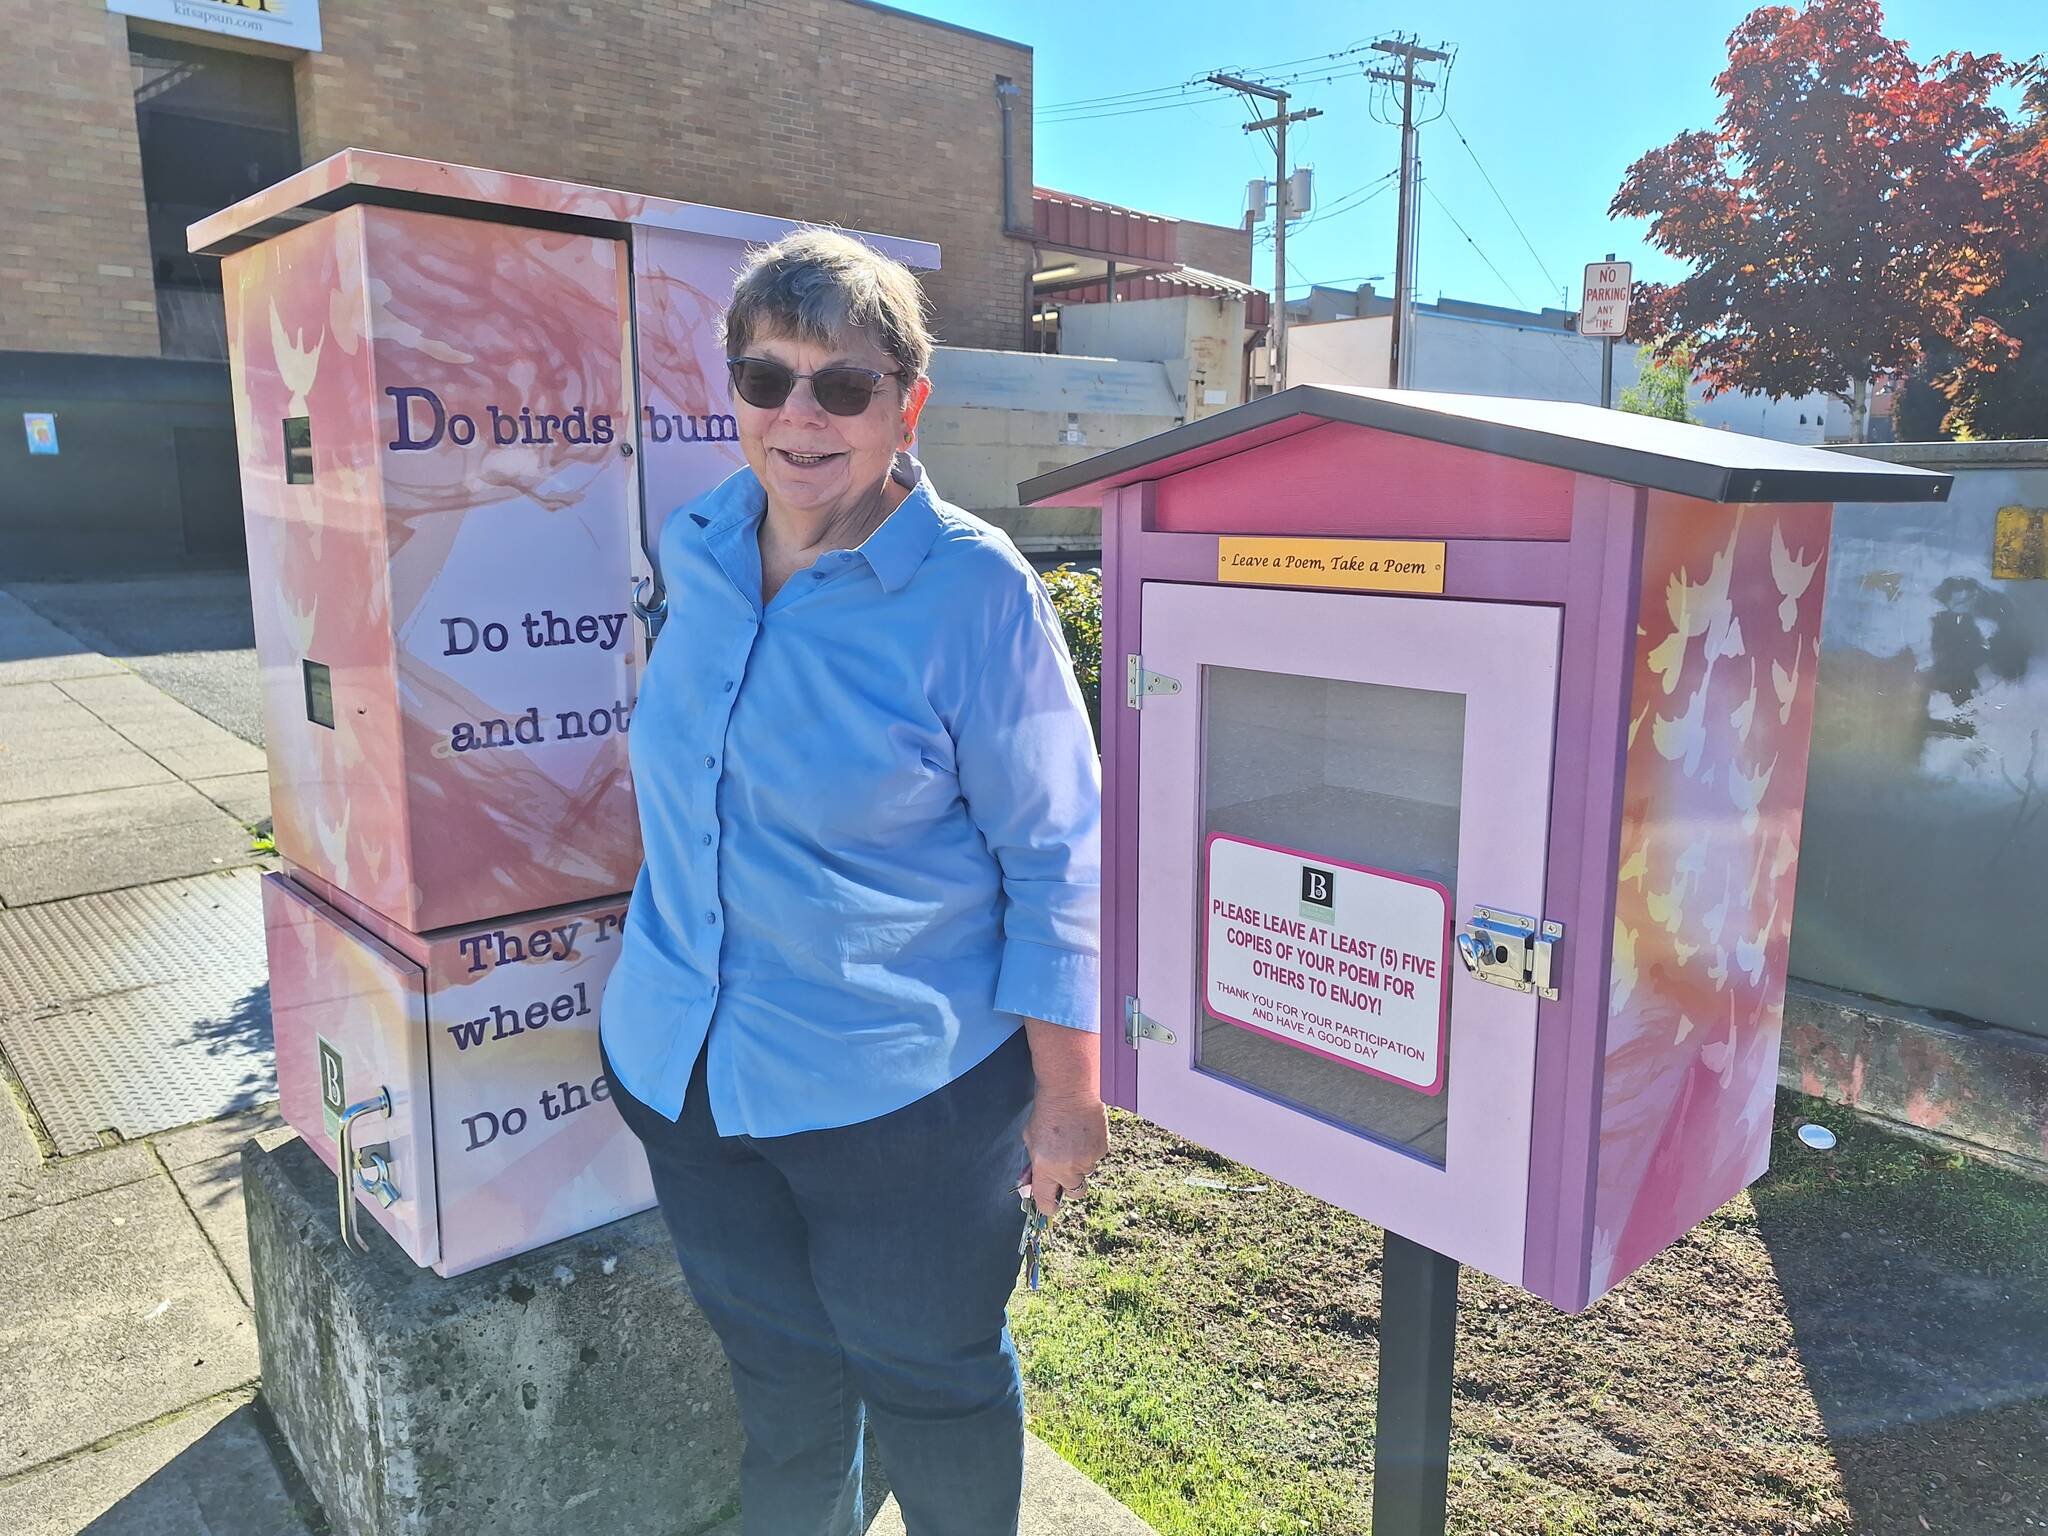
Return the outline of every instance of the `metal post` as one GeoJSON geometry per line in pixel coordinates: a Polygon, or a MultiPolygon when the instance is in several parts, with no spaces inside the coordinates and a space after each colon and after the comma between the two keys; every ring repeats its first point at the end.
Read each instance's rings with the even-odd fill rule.
{"type": "Polygon", "coordinates": [[[1375,1536],[1442,1536],[1445,1529],[1458,1275],[1458,1262],[1390,1232],[1385,1234],[1381,1286],[1380,1352],[1371,1528],[1375,1536]]]}
{"type": "MultiPolygon", "coordinates": [[[[1613,402],[1612,385],[1615,338],[1611,336],[1604,337],[1601,376],[1600,403],[1602,407],[1611,409],[1613,402]]],[[[1615,253],[1609,252],[1604,260],[1611,262],[1616,259],[1615,253]]]]}

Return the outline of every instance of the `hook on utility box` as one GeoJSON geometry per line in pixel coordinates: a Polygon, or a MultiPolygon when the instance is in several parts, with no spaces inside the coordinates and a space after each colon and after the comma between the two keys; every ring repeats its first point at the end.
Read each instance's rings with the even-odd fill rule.
{"type": "Polygon", "coordinates": [[[653,643],[666,620],[668,608],[668,597],[657,576],[645,576],[636,580],[630,604],[633,614],[641,622],[649,645],[653,643]],[[650,593],[654,599],[650,604],[645,598],[650,593]]]}

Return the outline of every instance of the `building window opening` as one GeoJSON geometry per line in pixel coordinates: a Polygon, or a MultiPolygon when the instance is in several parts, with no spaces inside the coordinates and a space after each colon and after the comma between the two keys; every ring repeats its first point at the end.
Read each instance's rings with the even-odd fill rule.
{"type": "Polygon", "coordinates": [[[219,259],[187,253],[185,230],[191,224],[282,179],[300,168],[292,70],[289,61],[200,46],[131,30],[130,50],[143,183],[162,352],[167,357],[225,360],[227,354],[219,259]]]}

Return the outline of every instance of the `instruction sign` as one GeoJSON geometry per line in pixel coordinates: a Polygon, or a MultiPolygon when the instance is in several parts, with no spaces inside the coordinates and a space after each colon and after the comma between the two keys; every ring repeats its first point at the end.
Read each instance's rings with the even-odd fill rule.
{"type": "Polygon", "coordinates": [[[1583,280],[1579,335],[1618,337],[1626,334],[1632,288],[1632,262],[1606,261],[1586,264],[1583,280]]]}
{"type": "Polygon", "coordinates": [[[1430,1095],[1442,1090],[1451,931],[1449,893],[1439,884],[1297,850],[1216,834],[1206,845],[1204,976],[1207,1008],[1219,1019],[1430,1095]]]}

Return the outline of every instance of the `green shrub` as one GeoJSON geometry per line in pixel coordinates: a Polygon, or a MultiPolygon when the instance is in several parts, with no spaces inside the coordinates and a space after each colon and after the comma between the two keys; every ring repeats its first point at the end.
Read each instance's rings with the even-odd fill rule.
{"type": "Polygon", "coordinates": [[[1102,644],[1102,597],[1100,573],[1063,564],[1041,576],[1060,619],[1077,678],[1099,741],[1100,735],[1102,644]]]}

